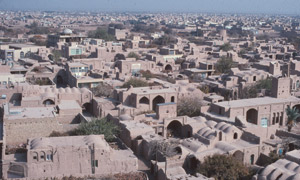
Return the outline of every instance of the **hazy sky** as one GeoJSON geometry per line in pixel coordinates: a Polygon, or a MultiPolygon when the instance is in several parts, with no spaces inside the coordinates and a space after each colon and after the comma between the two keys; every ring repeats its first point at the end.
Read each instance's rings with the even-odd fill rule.
{"type": "Polygon", "coordinates": [[[165,11],[170,12],[205,12],[228,13],[261,13],[300,14],[300,0],[0,0],[0,9],[5,10],[57,10],[61,11],[66,10],[72,10],[83,11],[87,10],[96,11],[146,11],[161,12],[165,11]]]}

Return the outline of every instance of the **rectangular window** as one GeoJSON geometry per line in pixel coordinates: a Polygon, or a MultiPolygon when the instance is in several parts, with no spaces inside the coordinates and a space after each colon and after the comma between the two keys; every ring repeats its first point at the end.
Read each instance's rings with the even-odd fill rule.
{"type": "Polygon", "coordinates": [[[92,160],[91,164],[93,168],[94,167],[98,167],[98,160],[92,160]]]}
{"type": "Polygon", "coordinates": [[[74,73],[75,73],[75,68],[71,68],[71,72],[74,73]]]}
{"type": "Polygon", "coordinates": [[[264,127],[268,127],[268,119],[266,118],[261,118],[261,126],[264,127]]]}
{"type": "Polygon", "coordinates": [[[47,161],[51,161],[53,159],[52,154],[47,154],[46,159],[47,161]]]}

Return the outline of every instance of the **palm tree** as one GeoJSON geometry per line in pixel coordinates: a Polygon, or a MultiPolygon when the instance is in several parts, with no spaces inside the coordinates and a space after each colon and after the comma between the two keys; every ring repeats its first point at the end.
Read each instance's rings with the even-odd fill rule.
{"type": "Polygon", "coordinates": [[[296,123],[298,118],[300,117],[299,110],[295,107],[291,108],[289,105],[286,109],[286,113],[288,118],[287,125],[289,133],[290,132],[292,128],[296,123]]]}

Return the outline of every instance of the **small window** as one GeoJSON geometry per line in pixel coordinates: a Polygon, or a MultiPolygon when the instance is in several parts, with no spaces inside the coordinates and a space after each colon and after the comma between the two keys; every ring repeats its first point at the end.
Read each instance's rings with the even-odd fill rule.
{"type": "Polygon", "coordinates": [[[256,81],[256,76],[253,76],[253,81],[256,81]]]}
{"type": "Polygon", "coordinates": [[[175,102],[175,97],[173,95],[171,98],[171,102],[175,102]]]}
{"type": "Polygon", "coordinates": [[[44,159],[44,155],[41,155],[40,158],[43,159],[44,159]]]}
{"type": "Polygon", "coordinates": [[[236,133],[234,133],[234,139],[237,139],[238,138],[238,134],[236,133]]]}
{"type": "Polygon", "coordinates": [[[53,158],[52,154],[47,154],[46,159],[48,161],[52,161],[53,159],[53,158]]]}
{"type": "Polygon", "coordinates": [[[98,167],[98,160],[92,160],[91,165],[92,163],[92,167],[98,167]]]}

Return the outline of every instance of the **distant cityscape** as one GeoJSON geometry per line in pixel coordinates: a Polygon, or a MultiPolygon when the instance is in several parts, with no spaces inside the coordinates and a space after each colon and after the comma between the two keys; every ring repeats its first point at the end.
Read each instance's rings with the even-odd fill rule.
{"type": "Polygon", "coordinates": [[[1,10],[0,16],[0,119],[1,179],[12,179],[37,180],[42,179],[65,180],[105,179],[133,180],[300,180],[300,16],[290,15],[200,13],[93,12],[59,11],[17,11],[1,10]]]}

